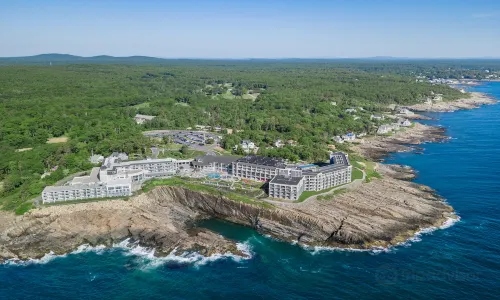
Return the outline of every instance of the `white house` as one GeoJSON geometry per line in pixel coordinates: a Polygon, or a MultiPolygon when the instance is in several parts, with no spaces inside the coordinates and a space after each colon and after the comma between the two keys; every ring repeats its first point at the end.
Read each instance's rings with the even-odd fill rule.
{"type": "Polygon", "coordinates": [[[340,136],[336,136],[332,138],[334,142],[339,143],[344,143],[344,141],[340,136]]]}
{"type": "Polygon", "coordinates": [[[411,115],[415,114],[414,113],[408,109],[406,108],[401,108],[399,111],[400,114],[411,115]]]}
{"type": "Polygon", "coordinates": [[[152,116],[146,115],[136,114],[134,118],[135,122],[138,124],[143,124],[144,122],[153,120],[156,116],[152,116]]]}
{"type": "Polygon", "coordinates": [[[392,126],[385,124],[383,125],[382,125],[378,128],[377,133],[378,134],[386,134],[391,132],[393,128],[392,127],[392,126]]]}
{"type": "Polygon", "coordinates": [[[443,98],[441,94],[436,94],[433,99],[433,101],[438,102],[443,100],[443,98]]]}
{"type": "Polygon", "coordinates": [[[412,125],[412,123],[407,119],[399,119],[398,122],[399,125],[404,127],[408,127],[412,125]]]}
{"type": "Polygon", "coordinates": [[[400,128],[400,123],[398,122],[394,123],[391,124],[393,130],[399,130],[400,128]]]}
{"type": "Polygon", "coordinates": [[[370,117],[370,119],[379,120],[383,120],[386,118],[382,115],[373,115],[373,113],[370,117]]]}
{"type": "Polygon", "coordinates": [[[356,135],[353,133],[348,133],[344,135],[343,134],[342,139],[345,141],[354,141],[356,139],[356,135]]]}
{"type": "Polygon", "coordinates": [[[274,143],[274,146],[278,148],[280,148],[284,147],[285,144],[283,143],[281,139],[277,139],[274,143]]]}
{"type": "Polygon", "coordinates": [[[356,109],[350,108],[348,109],[346,109],[345,112],[350,113],[356,113],[356,109]]]}
{"type": "Polygon", "coordinates": [[[245,140],[241,141],[239,146],[237,145],[235,146],[235,150],[239,148],[237,147],[241,147],[245,153],[253,152],[254,151],[256,147],[254,143],[252,141],[248,140],[245,140]]]}

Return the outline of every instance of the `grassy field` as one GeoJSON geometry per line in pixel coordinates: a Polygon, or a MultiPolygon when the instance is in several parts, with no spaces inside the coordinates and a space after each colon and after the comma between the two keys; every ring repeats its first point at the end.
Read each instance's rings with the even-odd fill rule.
{"type": "Polygon", "coordinates": [[[298,203],[302,202],[311,197],[319,194],[326,193],[338,187],[339,186],[335,186],[324,190],[318,191],[304,191],[301,195],[298,200],[297,200],[293,202],[298,203]]]}
{"type": "Polygon", "coordinates": [[[363,172],[357,168],[353,168],[352,173],[352,180],[362,179],[363,177],[363,172]]]}
{"type": "Polygon", "coordinates": [[[373,178],[379,178],[383,177],[375,170],[376,163],[372,161],[367,160],[357,155],[352,154],[351,156],[350,154],[350,161],[354,168],[353,171],[353,179],[355,172],[356,168],[362,170],[364,170],[366,174],[366,182],[370,182],[373,178]]]}

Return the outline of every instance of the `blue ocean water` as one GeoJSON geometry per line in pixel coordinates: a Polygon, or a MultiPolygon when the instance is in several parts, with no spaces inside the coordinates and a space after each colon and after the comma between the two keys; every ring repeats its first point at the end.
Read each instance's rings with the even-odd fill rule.
{"type": "MultiPolygon", "coordinates": [[[[222,256],[204,260],[200,256],[156,258],[146,249],[132,246],[81,251],[61,257],[47,257],[39,261],[0,265],[0,299],[218,299],[275,298],[286,299],[405,298],[428,299],[438,298],[457,299],[481,299],[498,298],[500,291],[500,178],[500,105],[493,105],[474,110],[432,115],[438,120],[429,122],[445,127],[451,139],[447,142],[425,144],[423,154],[399,153],[388,158],[387,162],[411,165],[419,171],[417,182],[434,187],[455,209],[462,220],[449,228],[423,233],[404,245],[386,251],[370,252],[306,249],[260,235],[247,228],[218,221],[209,221],[204,225],[240,242],[242,247],[253,255],[248,260],[222,256]]],[[[474,87],[474,90],[488,93],[500,100],[500,82],[474,87]]]]}

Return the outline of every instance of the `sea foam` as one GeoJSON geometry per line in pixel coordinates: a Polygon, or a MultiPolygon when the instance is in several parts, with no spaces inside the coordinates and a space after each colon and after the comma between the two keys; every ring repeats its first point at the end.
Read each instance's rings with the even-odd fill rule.
{"type": "Polygon", "coordinates": [[[192,265],[196,267],[199,267],[218,260],[229,259],[237,262],[241,262],[252,258],[252,253],[250,245],[248,242],[241,243],[237,243],[237,249],[246,255],[246,257],[236,255],[228,252],[221,254],[213,254],[209,256],[204,256],[196,252],[188,252],[178,253],[177,249],[175,249],[169,254],[165,256],[156,256],[154,248],[143,247],[136,242],[132,242],[127,239],[113,246],[122,250],[124,255],[134,257],[139,265],[141,270],[147,270],[154,269],[160,266],[172,264],[179,265],[192,265]]]}
{"type": "Polygon", "coordinates": [[[247,256],[245,257],[236,255],[231,253],[215,254],[207,257],[195,252],[186,252],[178,254],[176,249],[166,256],[160,257],[155,256],[155,249],[141,246],[138,242],[131,242],[129,238],[119,243],[113,244],[112,248],[102,245],[92,246],[88,244],[81,245],[75,250],[67,254],[57,255],[51,251],[38,259],[32,259],[24,260],[14,259],[6,260],[3,265],[24,266],[46,264],[58,258],[64,258],[70,255],[74,255],[92,252],[98,255],[102,255],[106,252],[112,252],[117,250],[121,250],[124,256],[137,257],[141,269],[146,270],[155,268],[159,266],[171,263],[181,265],[193,265],[197,267],[204,265],[208,263],[223,259],[230,259],[236,262],[239,262],[251,259],[253,255],[251,249],[250,243],[248,241],[236,244],[238,250],[247,256]]]}
{"type": "Polygon", "coordinates": [[[373,247],[368,249],[346,248],[337,247],[317,246],[312,247],[305,245],[300,245],[305,249],[309,251],[313,255],[319,254],[323,252],[367,252],[374,255],[384,253],[389,253],[397,250],[397,247],[409,247],[413,243],[422,241],[422,235],[430,234],[437,230],[445,229],[449,228],[458,222],[460,222],[461,216],[455,215],[452,217],[447,218],[445,222],[441,226],[437,227],[430,227],[422,229],[416,232],[413,237],[409,238],[409,239],[394,246],[384,247],[373,247]]]}

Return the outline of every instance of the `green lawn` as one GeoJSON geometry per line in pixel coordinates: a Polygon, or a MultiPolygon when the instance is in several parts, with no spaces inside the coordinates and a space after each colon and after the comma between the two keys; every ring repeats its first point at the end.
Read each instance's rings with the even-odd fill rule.
{"type": "Polygon", "coordinates": [[[293,202],[298,203],[302,202],[308,198],[309,198],[316,195],[328,192],[335,188],[339,187],[340,186],[336,186],[324,190],[318,191],[304,191],[301,195],[298,200],[297,200],[293,202]]]}
{"type": "MultiPolygon", "coordinates": [[[[350,161],[354,168],[353,170],[353,174],[352,175],[354,180],[355,172],[356,168],[361,169],[359,170],[364,170],[366,174],[366,181],[369,182],[374,178],[381,178],[382,176],[376,171],[375,170],[376,163],[372,161],[367,160],[364,158],[360,156],[354,154],[350,155],[350,161]]],[[[355,176],[359,176],[359,173],[358,175],[355,176]]]]}
{"type": "Polygon", "coordinates": [[[352,180],[362,179],[363,177],[363,172],[357,168],[353,168],[352,173],[352,180]]]}

